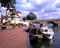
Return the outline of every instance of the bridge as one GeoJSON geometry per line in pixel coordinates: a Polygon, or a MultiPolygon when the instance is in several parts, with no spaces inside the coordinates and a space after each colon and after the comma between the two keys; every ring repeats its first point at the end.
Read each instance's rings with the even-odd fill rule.
{"type": "Polygon", "coordinates": [[[60,19],[49,19],[47,20],[26,20],[27,22],[32,23],[40,23],[42,25],[50,23],[54,24],[52,25],[54,26],[58,26],[60,23],[60,19]]]}

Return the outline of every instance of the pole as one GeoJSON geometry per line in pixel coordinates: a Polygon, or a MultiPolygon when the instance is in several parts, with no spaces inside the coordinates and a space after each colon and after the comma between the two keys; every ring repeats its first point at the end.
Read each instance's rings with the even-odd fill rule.
{"type": "Polygon", "coordinates": [[[1,22],[1,2],[0,4],[0,24],[1,22]]]}
{"type": "Polygon", "coordinates": [[[0,4],[0,30],[1,28],[1,2],[0,4]]]}

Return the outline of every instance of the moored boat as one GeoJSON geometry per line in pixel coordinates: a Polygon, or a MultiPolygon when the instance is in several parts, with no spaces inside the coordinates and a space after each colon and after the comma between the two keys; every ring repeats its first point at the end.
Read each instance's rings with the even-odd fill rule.
{"type": "Polygon", "coordinates": [[[31,44],[36,44],[41,41],[42,38],[49,39],[49,40],[53,39],[54,34],[53,29],[46,27],[48,26],[43,26],[38,28],[34,25],[30,27],[29,36],[31,44]]]}
{"type": "Polygon", "coordinates": [[[53,29],[46,27],[41,27],[41,31],[44,37],[44,38],[49,39],[53,39],[54,34],[53,29]]]}

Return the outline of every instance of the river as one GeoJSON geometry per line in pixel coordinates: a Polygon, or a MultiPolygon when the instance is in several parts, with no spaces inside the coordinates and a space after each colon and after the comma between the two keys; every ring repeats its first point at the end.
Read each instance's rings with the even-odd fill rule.
{"type": "Polygon", "coordinates": [[[50,43],[51,41],[48,40],[42,39],[41,42],[38,43],[38,44],[35,44],[34,46],[30,45],[30,47],[27,48],[60,48],[60,26],[57,27],[51,27],[53,30],[55,34],[54,34],[52,45],[50,45],[50,43]],[[32,46],[32,47],[31,46],[32,46]]]}

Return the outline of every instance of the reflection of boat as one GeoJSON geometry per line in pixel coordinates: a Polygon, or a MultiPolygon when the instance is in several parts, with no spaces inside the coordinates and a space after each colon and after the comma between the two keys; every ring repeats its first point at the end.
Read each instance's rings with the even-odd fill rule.
{"type": "Polygon", "coordinates": [[[37,43],[41,41],[43,37],[40,35],[29,35],[30,42],[33,46],[33,44],[39,44],[37,43]]]}
{"type": "Polygon", "coordinates": [[[30,42],[33,46],[33,44],[37,44],[38,42],[38,36],[35,36],[29,35],[30,42]]]}
{"type": "Polygon", "coordinates": [[[40,30],[40,29],[33,26],[33,27],[30,28],[30,32],[29,37],[31,45],[32,44],[36,44],[43,38],[42,34],[39,34],[40,30]]]}
{"type": "Polygon", "coordinates": [[[45,27],[41,27],[41,32],[42,32],[44,37],[48,39],[52,39],[54,34],[53,30],[51,28],[45,27]]]}

